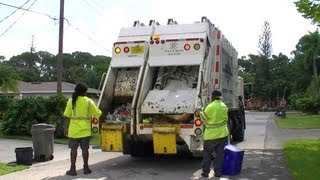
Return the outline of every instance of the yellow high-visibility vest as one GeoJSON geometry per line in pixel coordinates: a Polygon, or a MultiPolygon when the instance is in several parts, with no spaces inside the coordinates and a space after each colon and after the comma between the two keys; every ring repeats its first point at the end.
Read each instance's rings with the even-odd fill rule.
{"type": "Polygon", "coordinates": [[[85,96],[79,96],[77,99],[75,108],[73,110],[72,107],[72,99],[71,97],[68,101],[63,115],[69,118],[70,118],[69,128],[68,129],[68,137],[73,138],[79,138],[91,136],[91,122],[93,117],[99,118],[102,113],[101,112],[98,107],[94,104],[93,100],[85,96]]]}
{"type": "Polygon", "coordinates": [[[201,119],[204,121],[205,128],[204,133],[204,140],[212,140],[221,138],[226,137],[228,136],[229,132],[227,124],[228,118],[228,109],[226,105],[220,100],[215,100],[207,106],[204,110],[205,111],[200,112],[201,119]]]}

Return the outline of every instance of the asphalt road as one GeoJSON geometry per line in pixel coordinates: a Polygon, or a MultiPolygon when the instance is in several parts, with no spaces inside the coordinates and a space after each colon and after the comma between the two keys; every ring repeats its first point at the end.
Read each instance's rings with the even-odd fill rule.
{"type": "MultiPolygon", "coordinates": [[[[178,180],[195,179],[204,179],[200,177],[201,170],[200,167],[201,159],[179,157],[135,158],[119,153],[108,153],[97,150],[91,150],[89,162],[94,173],[88,175],[84,175],[82,169],[82,158],[79,156],[77,160],[77,169],[78,175],[74,177],[66,176],[65,171],[70,167],[68,148],[60,145],[54,152],[56,158],[52,161],[41,163],[33,164],[29,169],[11,174],[0,176],[0,180],[17,179],[27,180],[28,179],[39,179],[62,180],[75,179],[79,180],[86,179],[109,180],[165,180],[174,179],[178,180]]],[[[282,142],[289,139],[316,137],[320,137],[320,130],[298,130],[293,131],[283,130],[279,130],[275,125],[273,119],[275,118],[274,113],[268,112],[246,112],[247,126],[244,142],[235,145],[245,150],[245,154],[241,174],[234,176],[226,176],[219,179],[243,179],[250,180],[257,179],[262,180],[266,179],[283,180],[291,179],[289,172],[285,165],[282,148],[282,142]]],[[[0,153],[5,148],[2,140],[0,140],[0,153]]],[[[213,180],[213,171],[208,178],[213,180]]],[[[0,155],[0,162],[3,162],[2,157],[0,155]]]]}

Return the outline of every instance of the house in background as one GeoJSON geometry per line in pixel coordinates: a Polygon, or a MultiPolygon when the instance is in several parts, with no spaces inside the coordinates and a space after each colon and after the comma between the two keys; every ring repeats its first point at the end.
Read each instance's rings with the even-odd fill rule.
{"type": "MultiPolygon", "coordinates": [[[[0,91],[0,96],[11,96],[15,98],[16,99],[21,99],[25,97],[35,97],[39,96],[46,97],[52,96],[57,94],[57,82],[27,82],[19,81],[18,84],[18,88],[17,86],[18,91],[15,93],[12,92],[4,93],[0,91]]],[[[75,88],[76,84],[74,84],[66,82],[62,82],[62,94],[67,98],[71,98],[75,88]]],[[[96,104],[98,101],[98,90],[90,88],[88,88],[88,92],[87,93],[89,97],[93,99],[96,104]]]]}

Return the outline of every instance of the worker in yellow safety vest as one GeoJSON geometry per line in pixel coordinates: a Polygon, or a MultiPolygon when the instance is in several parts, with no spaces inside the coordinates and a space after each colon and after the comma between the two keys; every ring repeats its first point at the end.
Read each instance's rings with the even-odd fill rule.
{"type": "Polygon", "coordinates": [[[65,134],[69,139],[69,145],[68,145],[71,150],[70,154],[71,164],[70,170],[68,170],[65,174],[73,176],[77,175],[76,168],[75,163],[76,165],[77,151],[79,144],[82,150],[82,155],[84,164],[83,167],[84,174],[89,174],[92,172],[89,168],[88,164],[89,154],[89,142],[91,134],[91,122],[93,117],[98,118],[100,117],[101,113],[99,109],[94,103],[92,99],[86,97],[87,89],[88,91],[88,87],[85,83],[80,83],[75,86],[74,92],[72,96],[68,101],[64,112],[65,120],[64,126],[65,134]]]}
{"type": "Polygon", "coordinates": [[[224,158],[224,147],[228,140],[228,136],[229,132],[227,123],[228,119],[228,109],[226,105],[221,101],[221,92],[214,90],[212,93],[212,101],[200,114],[201,118],[204,122],[205,127],[204,132],[204,150],[203,159],[201,165],[202,171],[201,176],[208,177],[210,170],[210,166],[213,158],[214,175],[216,177],[221,177],[222,173],[222,166],[224,158]],[[213,153],[215,156],[213,157],[213,153]]]}

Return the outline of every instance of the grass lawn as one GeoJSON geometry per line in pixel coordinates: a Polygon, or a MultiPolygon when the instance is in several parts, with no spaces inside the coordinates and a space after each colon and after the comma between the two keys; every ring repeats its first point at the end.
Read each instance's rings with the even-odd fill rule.
{"type": "Polygon", "coordinates": [[[320,175],[320,139],[306,139],[302,140],[292,140],[285,142],[284,146],[284,150],[285,156],[288,166],[290,169],[292,176],[294,180],[313,180],[319,179],[320,175]]]}
{"type": "Polygon", "coordinates": [[[4,163],[0,163],[0,176],[3,175],[19,171],[23,170],[28,168],[28,166],[22,165],[11,165],[4,163]]]}
{"type": "MultiPolygon", "coordinates": [[[[294,180],[314,179],[318,179],[320,176],[320,160],[319,162],[320,154],[320,139],[303,139],[301,140],[291,140],[284,143],[284,152],[286,160],[291,172],[292,176],[294,180]]],[[[299,112],[287,112],[287,118],[277,118],[276,122],[279,127],[283,129],[316,129],[320,128],[320,115],[307,115],[303,113],[299,112]]]]}
{"type": "Polygon", "coordinates": [[[315,129],[320,128],[320,115],[307,115],[303,113],[297,112],[287,112],[287,118],[277,118],[276,121],[277,126],[283,129],[315,129]]]}

